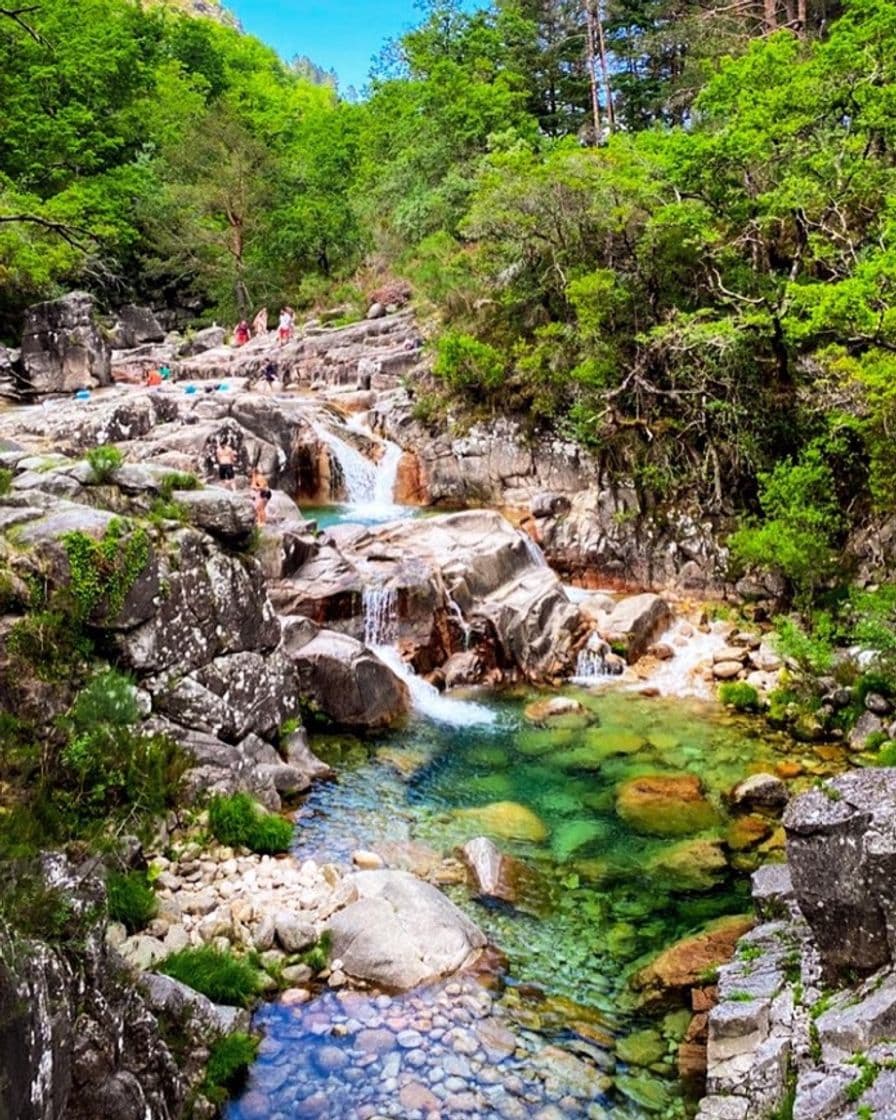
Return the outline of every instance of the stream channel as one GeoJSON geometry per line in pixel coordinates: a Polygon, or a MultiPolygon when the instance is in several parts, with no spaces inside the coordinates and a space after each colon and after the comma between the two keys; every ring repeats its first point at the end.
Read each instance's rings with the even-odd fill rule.
{"type": "Polygon", "coordinates": [[[678,1075],[678,1049],[692,1016],[682,998],[657,1011],[640,1008],[629,978],[668,945],[719,917],[750,910],[748,874],[730,865],[738,860],[725,795],[751,772],[773,771],[789,749],[757,724],[728,713],[714,702],[694,698],[650,697],[604,682],[565,690],[583,709],[536,725],[523,710],[545,694],[530,690],[456,698],[415,695],[417,714],[403,731],[380,737],[316,736],[311,747],[336,770],[338,778],[314,787],[297,814],[296,856],[349,866],[357,849],[376,850],[387,864],[431,877],[484,931],[505,960],[486,975],[462,975],[403,995],[323,987],[306,1003],[270,1002],[257,1011],[254,1024],[265,1036],[244,1093],[227,1107],[227,1120],[334,1120],[496,1118],[631,1120],[685,1117],[692,1109],[678,1075]],[[483,834],[526,865],[514,903],[476,900],[451,857],[458,846],[483,834]],[[626,784],[645,775],[700,778],[707,796],[691,802],[624,805],[626,784]]]}

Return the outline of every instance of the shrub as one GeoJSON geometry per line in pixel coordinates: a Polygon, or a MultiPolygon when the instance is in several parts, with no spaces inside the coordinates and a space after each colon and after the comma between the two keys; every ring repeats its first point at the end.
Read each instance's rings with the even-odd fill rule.
{"type": "Polygon", "coordinates": [[[438,341],[436,358],[433,369],[434,374],[443,380],[450,389],[457,391],[494,390],[503,383],[505,372],[505,362],[495,348],[468,335],[456,332],[447,332],[438,341]]]}
{"type": "Polygon", "coordinates": [[[301,961],[315,972],[320,972],[327,967],[330,958],[331,946],[331,936],[329,931],[325,930],[315,944],[301,954],[301,961]]]}
{"type": "Polygon", "coordinates": [[[75,622],[86,622],[97,607],[102,609],[105,617],[112,619],[120,612],[130,591],[147,566],[150,556],[149,538],[144,529],[132,526],[128,521],[116,518],[111,521],[103,538],[99,541],[79,530],[65,534],[62,539],[70,571],[70,592],[73,599],[72,612],[75,622]]]}
{"type": "Polygon", "coordinates": [[[212,833],[219,842],[228,846],[243,847],[262,854],[273,854],[289,850],[293,835],[293,825],[282,818],[267,812],[249,795],[243,794],[214,797],[209,806],[209,823],[212,833]]]}
{"type": "Polygon", "coordinates": [[[205,995],[214,1002],[243,1007],[249,1005],[259,992],[261,975],[249,960],[238,958],[231,952],[223,952],[208,946],[196,948],[186,948],[171,955],[163,961],[159,967],[162,972],[205,995]]]}
{"type": "Polygon", "coordinates": [[[725,682],[718,687],[718,697],[721,703],[738,711],[747,712],[753,712],[759,709],[759,695],[757,689],[745,682],[725,682]]]}
{"type": "Polygon", "coordinates": [[[0,497],[4,497],[10,492],[14,476],[13,471],[8,468],[0,468],[0,497]]]}
{"type": "Polygon", "coordinates": [[[882,767],[892,767],[896,766],[896,742],[890,740],[882,744],[875,760],[875,765],[882,767]]]}
{"type": "Polygon", "coordinates": [[[131,935],[144,927],[155,917],[158,910],[158,902],[145,874],[139,872],[111,873],[107,879],[107,890],[109,919],[122,923],[131,935]]]}
{"type": "Polygon", "coordinates": [[[174,491],[189,491],[203,488],[203,483],[192,473],[173,471],[164,475],[161,481],[160,490],[161,497],[166,501],[170,500],[174,491]]]}
{"type": "Polygon", "coordinates": [[[211,1047],[205,1078],[200,1091],[215,1104],[220,1104],[244,1085],[249,1065],[253,1063],[257,1055],[259,1041],[256,1037],[243,1032],[236,1032],[218,1039],[211,1047]]]}
{"type": "Polygon", "coordinates": [[[112,474],[121,467],[124,462],[124,456],[118,448],[110,445],[102,445],[88,451],[85,458],[92,469],[94,484],[101,484],[108,482],[112,474]]]}
{"type": "Polygon", "coordinates": [[[775,619],[776,635],[774,643],[777,651],[782,657],[795,661],[803,672],[816,677],[828,674],[835,664],[834,625],[831,616],[823,612],[816,612],[812,617],[810,625],[805,628],[791,618],[781,617],[775,619]]]}

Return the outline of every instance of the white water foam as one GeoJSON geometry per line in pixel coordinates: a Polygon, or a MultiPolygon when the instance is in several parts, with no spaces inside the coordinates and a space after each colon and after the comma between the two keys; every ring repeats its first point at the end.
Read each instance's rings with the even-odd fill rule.
{"type": "MultiPolygon", "coordinates": [[[[407,508],[395,504],[394,497],[398,468],[403,452],[399,446],[389,441],[381,441],[383,453],[379,461],[375,463],[330,429],[320,424],[312,424],[317,437],[328,446],[342,473],[348,502],[356,514],[366,520],[387,520],[396,519],[407,514],[407,508]]],[[[361,432],[371,438],[377,438],[356,423],[345,425],[350,430],[361,432]]]]}
{"type": "Polygon", "coordinates": [[[520,534],[525,544],[528,554],[534,565],[540,568],[546,568],[549,566],[542,550],[529,534],[521,530],[520,534]]]}
{"type": "Polygon", "coordinates": [[[592,685],[598,683],[608,682],[619,677],[619,674],[612,674],[608,671],[603,652],[586,648],[579,651],[573,682],[579,684],[592,685]]]}
{"type": "Polygon", "coordinates": [[[364,643],[407,684],[414,710],[433,721],[458,727],[491,725],[496,721],[495,713],[482,705],[442,695],[435,687],[418,676],[413,669],[401,656],[396,646],[398,635],[398,599],[396,591],[390,588],[371,587],[365,589],[362,596],[364,616],[364,643]]]}
{"type": "Polygon", "coordinates": [[[390,667],[397,676],[404,680],[409,690],[413,708],[421,715],[435,722],[457,727],[488,726],[496,722],[496,714],[485,706],[469,701],[464,701],[442,694],[433,685],[419,677],[401,656],[396,648],[391,646],[382,646],[374,649],[375,654],[390,667]]]}
{"type": "Polygon", "coordinates": [[[703,680],[703,668],[712,665],[714,654],[727,644],[724,634],[718,630],[711,629],[708,633],[704,633],[678,620],[658,639],[658,643],[670,645],[676,655],[672,659],[660,663],[646,683],[658,689],[661,695],[685,698],[690,697],[708,699],[715,695],[715,682],[703,680]]]}

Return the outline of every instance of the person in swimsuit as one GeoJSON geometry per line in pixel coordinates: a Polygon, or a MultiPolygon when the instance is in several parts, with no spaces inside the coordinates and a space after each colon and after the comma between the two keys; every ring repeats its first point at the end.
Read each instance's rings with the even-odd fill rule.
{"type": "Polygon", "coordinates": [[[225,443],[219,443],[216,452],[216,458],[219,479],[224,487],[232,490],[235,489],[235,472],[237,457],[236,449],[225,443]]]}
{"type": "Polygon", "coordinates": [[[257,526],[264,526],[267,522],[267,507],[272,495],[267,478],[256,467],[252,470],[250,478],[250,488],[252,492],[257,526]]]}
{"type": "Polygon", "coordinates": [[[268,330],[268,310],[264,306],[256,315],[253,320],[252,327],[253,334],[256,338],[266,334],[268,330]]]}

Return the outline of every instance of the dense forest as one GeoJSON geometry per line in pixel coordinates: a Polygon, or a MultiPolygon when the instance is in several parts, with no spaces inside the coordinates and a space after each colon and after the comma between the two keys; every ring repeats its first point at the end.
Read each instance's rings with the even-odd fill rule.
{"type": "Polygon", "coordinates": [[[197,320],[238,316],[266,303],[362,305],[366,295],[392,277],[408,280],[431,327],[435,380],[416,400],[421,420],[515,410],[537,431],[550,426],[589,445],[611,476],[632,478],[646,506],[659,509],[687,495],[706,514],[748,517],[732,540],[736,557],[775,568],[805,606],[829,587],[840,548],[853,527],[893,511],[896,316],[893,311],[896,4],[878,0],[749,0],[714,5],[701,0],[499,0],[470,13],[456,0],[426,0],[418,25],[376,59],[365,98],[341,98],[333,78],[302,58],[290,65],[233,26],[127,0],[43,0],[32,12],[0,18],[0,96],[6,122],[0,140],[0,304],[3,330],[13,339],[24,305],[78,284],[111,305],[132,298],[195,308],[197,320]]]}

